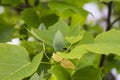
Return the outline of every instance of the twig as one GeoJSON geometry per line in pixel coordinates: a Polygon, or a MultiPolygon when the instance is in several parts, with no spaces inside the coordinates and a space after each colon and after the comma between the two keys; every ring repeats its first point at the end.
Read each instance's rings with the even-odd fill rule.
{"type": "MultiPolygon", "coordinates": [[[[112,8],[112,1],[108,3],[107,2],[108,10],[108,14],[106,24],[107,22],[106,30],[104,31],[107,31],[111,29],[111,20],[112,8]]],[[[100,68],[104,66],[105,59],[105,55],[103,54],[102,53],[99,65],[100,68]]]]}
{"type": "Polygon", "coordinates": [[[120,20],[120,16],[114,20],[110,25],[111,26],[113,26],[116,22],[120,20]]]}

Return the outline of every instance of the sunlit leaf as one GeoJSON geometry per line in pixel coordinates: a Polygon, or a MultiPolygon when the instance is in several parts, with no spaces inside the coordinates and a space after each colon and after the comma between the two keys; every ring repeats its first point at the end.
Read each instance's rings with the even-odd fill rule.
{"type": "Polygon", "coordinates": [[[74,37],[76,36],[66,37],[65,38],[69,43],[73,44],[81,40],[82,39],[82,35],[77,35],[79,36],[74,37]]]}
{"type": "Polygon", "coordinates": [[[99,34],[95,39],[95,43],[93,44],[89,44],[87,48],[88,50],[94,52],[94,53],[105,54],[107,55],[112,53],[113,54],[120,55],[120,47],[119,43],[120,45],[120,40],[119,35],[120,37],[120,31],[118,30],[112,29],[112,30],[99,34]]]}
{"type": "Polygon", "coordinates": [[[85,54],[89,51],[86,50],[86,45],[82,45],[78,46],[71,50],[71,52],[67,53],[58,54],[61,56],[61,57],[71,59],[79,59],[85,54]]]}

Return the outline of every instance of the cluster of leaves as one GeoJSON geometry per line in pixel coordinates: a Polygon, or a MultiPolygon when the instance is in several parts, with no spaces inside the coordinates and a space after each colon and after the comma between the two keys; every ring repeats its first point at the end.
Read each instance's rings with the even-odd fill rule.
{"type": "MultiPolygon", "coordinates": [[[[89,24],[86,24],[86,18],[89,13],[82,8],[85,3],[92,2],[97,2],[97,0],[85,0],[83,1],[77,0],[70,0],[18,0],[0,0],[0,5],[4,7],[4,12],[0,16],[0,79],[3,80],[102,80],[103,77],[110,72],[110,70],[114,67],[120,70],[119,66],[120,58],[119,59],[120,53],[120,47],[119,43],[120,43],[119,37],[120,35],[120,31],[116,29],[112,29],[106,32],[102,32],[100,25],[90,27],[89,24]],[[20,46],[8,44],[5,43],[13,38],[20,38],[20,46]],[[105,63],[103,68],[99,67],[101,54],[106,55],[105,63]],[[32,36],[33,40],[29,40],[32,36]],[[87,31],[85,30],[87,27],[87,31]]],[[[101,0],[98,2],[103,2],[107,3],[113,1],[117,4],[120,4],[118,0],[101,0]]],[[[119,14],[117,8],[115,8],[115,18],[119,14]]]]}

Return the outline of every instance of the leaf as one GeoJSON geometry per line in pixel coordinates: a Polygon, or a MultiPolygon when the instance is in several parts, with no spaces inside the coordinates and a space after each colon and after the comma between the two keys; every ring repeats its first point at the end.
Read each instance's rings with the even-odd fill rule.
{"type": "Polygon", "coordinates": [[[29,79],[32,80],[40,80],[40,76],[36,73],[29,79]]]}
{"type": "Polygon", "coordinates": [[[19,5],[18,4],[22,1],[18,0],[1,0],[1,3],[4,4],[9,4],[13,6],[19,5]]]}
{"type": "Polygon", "coordinates": [[[83,0],[85,1],[74,0],[74,2],[73,4],[73,0],[63,0],[64,2],[75,5],[81,7],[83,7],[84,4],[87,3],[94,1],[95,0],[83,0]]]}
{"type": "Polygon", "coordinates": [[[80,58],[82,59],[80,59],[76,69],[78,70],[79,69],[89,66],[96,66],[96,65],[97,63],[97,65],[98,67],[98,63],[96,61],[96,60],[97,58],[99,62],[99,59],[100,61],[99,56],[100,55],[92,53],[88,53],[84,55],[82,55],[84,56],[80,58]],[[96,62],[96,64],[94,63],[96,62]]]}
{"type": "Polygon", "coordinates": [[[23,40],[25,41],[21,41],[20,45],[24,47],[29,53],[30,54],[34,54],[40,50],[42,50],[42,48],[41,44],[38,43],[40,42],[34,41],[27,41],[23,40]]]}
{"type": "Polygon", "coordinates": [[[118,30],[113,29],[111,30],[110,30],[106,32],[104,32],[98,35],[95,39],[95,43],[105,43],[116,44],[120,44],[120,38],[117,36],[120,36],[120,31],[118,30]]]}
{"type": "Polygon", "coordinates": [[[80,31],[81,26],[79,25],[81,24],[75,24],[75,25],[71,27],[69,32],[69,36],[78,36],[79,34],[83,34],[83,31],[80,31]]]}
{"type": "Polygon", "coordinates": [[[95,39],[95,43],[93,44],[89,44],[87,48],[88,50],[93,52],[96,53],[103,54],[107,55],[112,53],[118,55],[120,55],[120,44],[119,46],[120,42],[120,38],[117,36],[120,36],[120,31],[118,30],[112,29],[112,30],[99,34],[95,39]]]}
{"type": "Polygon", "coordinates": [[[42,41],[51,46],[53,46],[53,41],[55,34],[58,30],[62,32],[61,33],[64,35],[62,36],[67,36],[69,31],[69,28],[67,24],[61,19],[59,19],[59,21],[57,23],[50,27],[49,28],[48,30],[44,30],[32,29],[31,32],[35,37],[42,41]],[[48,37],[48,35],[49,35],[49,36],[48,37]]]}
{"type": "Polygon", "coordinates": [[[80,45],[83,44],[87,44],[94,43],[94,41],[93,34],[92,36],[89,32],[85,31],[82,38],[79,43],[80,45]]]}
{"type": "Polygon", "coordinates": [[[55,51],[58,52],[58,51],[62,51],[64,47],[64,38],[61,32],[59,31],[58,30],[55,34],[53,42],[53,46],[55,51]]]}
{"type": "Polygon", "coordinates": [[[116,54],[116,55],[120,56],[120,45],[113,44],[101,43],[98,43],[94,44],[89,44],[87,48],[88,50],[95,53],[108,55],[112,53],[112,54],[116,54]]]}
{"type": "Polygon", "coordinates": [[[59,20],[59,16],[54,13],[51,14],[51,10],[50,9],[45,10],[45,9],[42,9],[42,11],[39,12],[41,13],[41,16],[40,16],[40,23],[44,23],[46,26],[47,29],[50,26],[54,25],[59,20]],[[43,11],[44,10],[44,11],[43,11]]]}
{"type": "Polygon", "coordinates": [[[10,24],[9,26],[8,24],[3,22],[2,24],[0,21],[0,42],[6,42],[11,40],[13,38],[11,37],[15,30],[14,27],[13,28],[10,24]]]}
{"type": "Polygon", "coordinates": [[[92,67],[93,66],[90,66],[83,68],[76,71],[72,76],[72,80],[102,80],[101,71],[100,69],[92,67]]]}
{"type": "Polygon", "coordinates": [[[34,9],[30,8],[25,9],[22,13],[22,19],[24,20],[28,27],[38,28],[39,26],[39,17],[34,9]]]}
{"type": "Polygon", "coordinates": [[[56,76],[57,80],[71,80],[71,76],[70,75],[65,69],[58,65],[54,65],[56,66],[52,66],[52,69],[51,67],[50,72],[56,76]]]}
{"type": "Polygon", "coordinates": [[[74,37],[76,36],[66,37],[65,38],[69,43],[73,44],[81,40],[82,39],[82,35],[77,35],[79,36],[74,37]]]}
{"type": "Polygon", "coordinates": [[[42,58],[43,54],[41,53],[34,57],[32,61],[31,62],[27,51],[22,47],[13,45],[5,44],[0,44],[0,79],[3,80],[20,80],[33,74],[37,69],[39,65],[42,58]]]}
{"type": "Polygon", "coordinates": [[[51,8],[50,9],[58,11],[62,13],[63,12],[66,10],[70,10],[75,11],[73,12],[80,14],[78,15],[87,16],[88,12],[81,8],[70,4],[59,2],[60,3],[56,2],[51,2],[47,5],[51,8]],[[56,7],[56,5],[57,5],[57,6],[56,7]]]}
{"type": "Polygon", "coordinates": [[[120,0],[99,0],[102,2],[110,2],[112,1],[116,2],[120,2],[120,0]]]}
{"type": "Polygon", "coordinates": [[[89,51],[86,50],[86,45],[81,45],[79,46],[78,46],[73,49],[72,49],[70,53],[66,53],[58,54],[59,55],[63,58],[74,59],[79,59],[85,54],[89,51]]]}

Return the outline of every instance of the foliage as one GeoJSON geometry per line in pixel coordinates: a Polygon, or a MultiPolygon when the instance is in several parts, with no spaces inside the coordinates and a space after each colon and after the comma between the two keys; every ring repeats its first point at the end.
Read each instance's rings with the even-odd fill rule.
{"type": "Polygon", "coordinates": [[[99,4],[97,0],[86,0],[82,1],[78,0],[64,0],[0,0],[0,5],[4,8],[4,12],[0,14],[0,79],[3,80],[103,80],[113,67],[120,71],[119,65],[120,60],[119,56],[120,56],[120,34],[119,27],[120,29],[119,23],[120,17],[119,12],[119,8],[115,7],[111,7],[111,5],[119,6],[119,0],[99,0],[99,4]],[[83,7],[87,2],[93,2],[97,4],[101,10],[105,7],[100,4],[106,4],[109,13],[106,18],[104,17],[96,21],[96,25],[94,21],[91,23],[87,23],[87,18],[88,14],[94,15],[90,12],[86,11],[83,7]],[[17,45],[7,44],[12,38],[19,38],[21,44],[17,45]],[[103,26],[98,22],[106,22],[106,28],[110,28],[112,30],[103,30],[103,26]],[[101,55],[105,55],[104,61],[104,65],[100,66],[101,55]],[[111,21],[111,17],[116,20],[111,21]],[[111,9],[115,13],[110,12],[111,9]]]}

